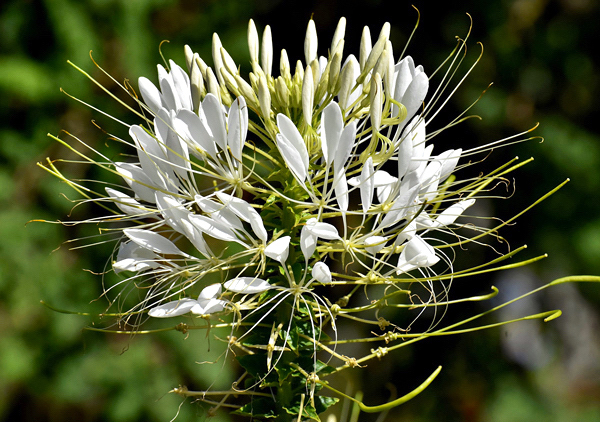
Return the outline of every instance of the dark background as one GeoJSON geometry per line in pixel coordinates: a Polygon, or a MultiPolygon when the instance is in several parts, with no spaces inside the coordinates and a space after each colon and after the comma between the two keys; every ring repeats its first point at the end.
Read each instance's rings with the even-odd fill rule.
{"type": "MultiPolygon", "coordinates": [[[[48,157],[75,158],[74,154],[45,135],[65,129],[94,146],[103,147],[108,137],[90,122],[95,118],[105,131],[126,137],[124,127],[60,93],[59,88],[127,122],[136,120],[67,63],[69,59],[117,93],[115,86],[91,62],[89,54],[118,81],[129,79],[136,88],[138,75],[155,80],[161,40],[163,55],[183,65],[183,44],[188,44],[210,64],[210,42],[214,31],[246,75],[249,67],[246,40],[247,20],[253,17],[260,31],[269,23],[273,31],[276,52],[285,47],[292,61],[303,58],[303,42],[307,19],[314,16],[320,39],[319,54],[325,55],[340,15],[347,17],[346,52],[357,53],[362,26],[369,25],[375,39],[384,21],[390,21],[396,57],[417,21],[416,5],[422,14],[419,28],[406,51],[431,74],[455,46],[455,36],[465,37],[473,20],[465,69],[479,57],[481,41],[485,55],[436,120],[439,128],[471,104],[492,81],[494,85],[471,111],[484,120],[472,119],[436,138],[446,148],[480,145],[540,125],[534,134],[545,138],[497,150],[477,168],[488,171],[515,156],[536,160],[514,173],[514,188],[497,192],[511,198],[479,202],[474,212],[508,219],[567,178],[572,182],[502,232],[513,248],[528,243],[523,259],[549,253],[549,258],[524,269],[454,281],[452,298],[489,292],[492,284],[501,288],[504,300],[567,274],[600,274],[600,140],[598,135],[599,55],[595,53],[599,40],[600,5],[592,0],[508,0],[448,2],[418,1],[259,1],[86,0],[7,0],[0,8],[0,418],[7,421],[169,421],[179,412],[178,421],[205,420],[206,409],[166,393],[180,383],[204,389],[217,377],[225,388],[233,375],[229,364],[200,365],[196,362],[218,358],[217,346],[210,349],[203,333],[121,336],[81,330],[97,318],[57,313],[39,304],[41,299],[59,308],[98,314],[105,309],[99,277],[83,270],[102,271],[112,246],[71,250],[64,240],[93,234],[97,227],[75,227],[27,222],[34,219],[65,220],[73,205],[61,195],[76,198],[66,185],[34,165],[48,157]]],[[[350,375],[353,391],[366,390],[366,404],[380,404],[389,397],[388,380],[402,395],[417,385],[440,363],[445,370],[425,393],[389,415],[388,420],[425,421],[600,421],[600,285],[559,286],[485,320],[491,322],[561,307],[565,315],[550,323],[527,322],[492,330],[426,341],[393,354],[350,375]]],[[[463,267],[497,256],[488,248],[471,248],[456,265],[463,267]]],[[[464,305],[448,315],[448,322],[480,312],[500,302],[464,305]]],[[[94,178],[97,174],[88,167],[66,163],[61,166],[71,178],[94,178]]],[[[70,219],[86,218],[99,210],[84,205],[74,209],[70,219]]],[[[214,420],[229,420],[224,411],[214,420]]]]}

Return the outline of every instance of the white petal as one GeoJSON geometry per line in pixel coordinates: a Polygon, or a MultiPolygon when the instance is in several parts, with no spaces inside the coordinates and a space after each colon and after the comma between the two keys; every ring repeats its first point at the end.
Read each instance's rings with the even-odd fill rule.
{"type": "Polygon", "coordinates": [[[306,260],[310,259],[316,249],[317,237],[311,233],[307,224],[301,229],[300,243],[301,249],[306,260]]]}
{"type": "Polygon", "coordinates": [[[205,216],[193,214],[190,214],[188,218],[191,223],[201,231],[206,234],[217,239],[227,241],[233,241],[237,242],[239,240],[231,229],[223,224],[217,221],[205,216]]]}
{"type": "Polygon", "coordinates": [[[260,293],[269,289],[272,287],[268,282],[262,279],[254,277],[239,277],[228,281],[224,283],[224,287],[232,292],[250,294],[260,293]]]}
{"type": "Polygon", "coordinates": [[[435,227],[440,227],[449,225],[453,223],[464,211],[475,203],[475,199],[471,198],[471,199],[464,200],[454,204],[449,207],[441,213],[439,215],[435,220],[435,227]]]}
{"type": "Polygon", "coordinates": [[[348,189],[348,185],[345,174],[342,172],[339,177],[339,179],[335,185],[335,194],[337,202],[339,207],[342,212],[346,212],[348,209],[349,202],[348,189]]]}
{"type": "Polygon", "coordinates": [[[155,191],[152,187],[153,183],[140,167],[130,163],[115,163],[115,169],[118,174],[122,176],[125,181],[131,188],[138,198],[150,203],[154,203],[155,199],[155,191]]]}
{"type": "Polygon", "coordinates": [[[373,162],[371,157],[368,157],[365,163],[361,172],[360,179],[360,193],[363,212],[367,213],[372,204],[372,200],[375,187],[374,172],[373,162]]]}
{"type": "Polygon", "coordinates": [[[138,80],[138,86],[142,97],[145,103],[152,112],[156,115],[159,109],[164,106],[161,93],[152,82],[148,79],[144,77],[140,77],[138,80]]]}
{"type": "Polygon", "coordinates": [[[402,230],[397,236],[394,245],[400,245],[406,241],[412,239],[416,235],[417,225],[417,219],[412,219],[402,230]]]}
{"type": "Polygon", "coordinates": [[[407,119],[412,118],[417,111],[422,108],[424,100],[428,90],[429,82],[428,76],[421,72],[415,76],[406,90],[400,102],[407,108],[407,119]]]}
{"type": "Polygon", "coordinates": [[[321,146],[324,158],[327,166],[331,165],[336,151],[343,128],[343,118],[338,103],[332,102],[326,106],[322,113],[321,122],[322,127],[321,140],[321,146]]]}
{"type": "Polygon", "coordinates": [[[164,171],[162,172],[168,175],[172,171],[179,175],[184,180],[188,180],[188,173],[191,169],[187,144],[175,133],[174,128],[175,112],[171,111],[169,115],[165,109],[161,109],[155,120],[155,126],[165,147],[166,153],[166,161],[157,161],[157,165],[164,171]]]}
{"type": "Polygon", "coordinates": [[[198,251],[208,258],[214,256],[203,237],[202,232],[194,225],[188,220],[180,220],[179,223],[183,229],[186,236],[198,251]]]}
{"type": "Polygon", "coordinates": [[[119,251],[116,260],[113,264],[113,269],[117,274],[123,271],[128,271],[137,272],[152,268],[157,268],[161,265],[155,260],[162,258],[149,250],[140,246],[132,241],[122,242],[119,247],[119,251]]]}
{"type": "Polygon", "coordinates": [[[267,233],[260,215],[249,203],[244,200],[227,194],[221,191],[217,191],[216,194],[222,202],[240,218],[250,224],[254,232],[259,239],[266,243],[267,239],[267,233]]]}
{"type": "Polygon", "coordinates": [[[341,172],[343,172],[347,161],[355,144],[356,138],[356,120],[354,120],[344,128],[340,136],[338,145],[334,149],[334,164],[336,177],[341,172]]]}
{"type": "Polygon", "coordinates": [[[132,240],[132,241],[145,248],[156,253],[178,255],[187,255],[176,247],[174,243],[157,233],[148,230],[140,229],[124,229],[123,233],[132,240]]]}
{"type": "Polygon", "coordinates": [[[437,156],[436,159],[442,163],[442,167],[440,171],[439,179],[441,183],[453,172],[457,164],[463,149],[458,149],[456,150],[449,150],[437,156]]]}
{"type": "Polygon", "coordinates": [[[302,165],[307,172],[309,163],[309,157],[307,148],[304,139],[293,122],[285,114],[277,114],[277,124],[281,134],[297,152],[302,162],[302,165]]]}
{"type": "Polygon", "coordinates": [[[280,134],[276,134],[276,140],[277,146],[288,167],[299,182],[302,183],[306,180],[308,165],[305,166],[301,155],[286,138],[280,134]]]}
{"type": "Polygon", "coordinates": [[[317,262],[313,267],[312,271],[312,275],[314,279],[321,283],[326,284],[331,283],[332,277],[329,267],[325,263],[321,262],[317,262]]]}
{"type": "Polygon", "coordinates": [[[167,304],[160,305],[149,310],[148,315],[153,317],[160,318],[176,317],[188,313],[192,308],[192,307],[198,303],[196,300],[189,298],[183,298],[178,300],[166,303],[167,304]]]}
{"type": "Polygon", "coordinates": [[[375,255],[384,248],[387,239],[382,236],[371,236],[364,240],[365,248],[370,254],[375,255]]]}
{"type": "Polygon", "coordinates": [[[139,202],[127,195],[117,190],[107,187],[105,189],[107,193],[118,208],[126,214],[130,215],[134,215],[147,214],[147,213],[139,202]]]}
{"type": "Polygon", "coordinates": [[[157,206],[165,220],[172,228],[185,235],[185,231],[180,222],[187,219],[190,212],[182,206],[180,202],[171,196],[159,191],[155,191],[155,199],[157,206]]]}
{"type": "Polygon", "coordinates": [[[201,118],[192,111],[186,109],[182,109],[177,113],[177,118],[186,125],[193,141],[202,151],[206,151],[207,154],[214,158],[217,154],[216,145],[209,130],[201,118]]]}
{"type": "Polygon", "coordinates": [[[248,126],[248,109],[244,98],[240,96],[233,102],[229,111],[228,120],[228,126],[227,143],[234,158],[241,163],[242,157],[242,150],[246,139],[248,126]]]}
{"type": "Polygon", "coordinates": [[[222,204],[203,197],[198,194],[195,197],[195,201],[200,207],[202,211],[210,215],[212,219],[225,226],[237,230],[243,230],[243,225],[241,221],[231,209],[222,204]]]}
{"type": "Polygon", "coordinates": [[[216,298],[220,295],[222,291],[222,287],[220,283],[216,283],[205,287],[201,292],[198,298],[198,301],[211,299],[216,298]]]}
{"type": "Polygon", "coordinates": [[[157,65],[159,76],[159,83],[166,109],[173,110],[177,110],[182,107],[180,107],[180,102],[176,94],[175,89],[173,82],[172,75],[167,72],[161,64],[157,65]]]}
{"type": "Polygon", "coordinates": [[[214,299],[207,299],[205,300],[199,300],[197,304],[190,309],[191,313],[199,315],[205,315],[222,311],[228,303],[224,300],[214,299]]]}
{"type": "Polygon", "coordinates": [[[397,159],[398,157],[398,179],[401,179],[408,171],[410,167],[413,151],[413,147],[411,139],[407,137],[405,137],[400,144],[398,150],[397,159]]]}
{"type": "Polygon", "coordinates": [[[397,274],[409,271],[416,268],[429,267],[438,262],[440,258],[435,255],[434,248],[423,240],[420,236],[415,235],[405,246],[399,258],[397,269],[397,274]]]}
{"type": "Polygon", "coordinates": [[[226,150],[227,136],[225,124],[225,118],[222,107],[217,97],[210,93],[207,94],[202,103],[202,108],[206,117],[206,122],[211,132],[214,142],[224,151],[226,150]]]}
{"type": "Polygon", "coordinates": [[[172,60],[170,60],[170,73],[173,83],[174,92],[178,99],[178,102],[181,108],[192,110],[192,103],[190,85],[190,81],[188,76],[186,72],[178,65],[172,60]]]}
{"type": "Polygon", "coordinates": [[[322,239],[331,240],[340,239],[337,229],[332,225],[328,223],[318,222],[316,218],[312,218],[307,221],[305,227],[312,235],[322,239]]]}
{"type": "Polygon", "coordinates": [[[279,261],[283,265],[287,259],[289,252],[290,236],[284,236],[272,242],[264,248],[264,254],[272,259],[279,261]]]}
{"type": "Polygon", "coordinates": [[[409,212],[414,205],[419,191],[419,186],[416,186],[405,193],[401,193],[396,199],[389,210],[384,217],[378,227],[383,228],[394,225],[407,216],[409,212]]]}
{"type": "Polygon", "coordinates": [[[412,145],[411,163],[410,164],[407,172],[415,171],[421,164],[425,152],[426,134],[426,129],[425,120],[420,116],[416,116],[407,126],[411,130],[404,138],[404,142],[409,141],[412,145]]]}

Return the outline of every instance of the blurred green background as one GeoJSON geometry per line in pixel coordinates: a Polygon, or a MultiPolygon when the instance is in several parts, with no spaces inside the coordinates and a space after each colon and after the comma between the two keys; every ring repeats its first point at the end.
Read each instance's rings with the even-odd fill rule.
{"type": "MultiPolygon", "coordinates": [[[[386,20],[392,22],[392,39],[398,56],[417,19],[412,3],[421,11],[421,22],[408,51],[430,74],[454,47],[454,36],[465,37],[473,18],[467,63],[472,63],[479,54],[478,40],[484,44],[485,56],[436,120],[439,127],[470,105],[492,81],[494,85],[472,111],[484,120],[468,122],[443,134],[444,148],[480,145],[541,124],[535,133],[546,139],[498,149],[477,168],[488,170],[517,155],[523,158],[534,156],[536,161],[515,173],[515,190],[502,191],[510,200],[481,201],[479,212],[507,219],[568,177],[573,180],[563,189],[502,232],[513,248],[528,243],[527,258],[549,252],[550,258],[524,270],[455,282],[452,297],[489,291],[491,283],[501,287],[505,299],[567,274],[600,274],[600,139],[598,132],[600,87],[599,56],[595,51],[600,40],[600,4],[593,0],[508,0],[449,2],[348,1],[140,0],[4,0],[0,9],[0,418],[6,421],[170,421],[179,411],[178,421],[205,420],[206,408],[166,393],[181,384],[204,389],[217,377],[224,383],[233,376],[227,366],[197,364],[218,357],[203,333],[119,336],[82,330],[98,318],[56,313],[39,304],[41,299],[59,308],[98,314],[105,309],[100,277],[92,274],[103,270],[111,246],[71,250],[64,240],[89,235],[96,227],[77,227],[27,222],[34,219],[67,220],[72,204],[61,195],[76,198],[67,186],[34,165],[48,157],[74,158],[73,154],[45,135],[66,130],[101,148],[109,137],[91,123],[95,119],[105,131],[126,137],[126,129],[60,93],[59,88],[131,123],[133,117],[65,62],[69,59],[117,92],[113,84],[92,64],[89,54],[118,81],[129,79],[136,88],[138,75],[155,80],[161,40],[171,41],[161,47],[164,55],[183,65],[183,44],[188,44],[209,63],[212,32],[218,32],[225,47],[247,73],[246,27],[252,17],[261,31],[267,23],[272,27],[276,51],[285,47],[293,61],[303,57],[303,39],[307,21],[313,14],[321,41],[318,53],[324,55],[340,15],[348,17],[346,51],[357,53],[362,25],[369,25],[375,35],[386,20]]],[[[381,404],[390,393],[380,379],[389,379],[400,392],[410,390],[440,363],[446,368],[426,393],[389,415],[388,420],[425,421],[600,421],[600,286],[584,285],[556,288],[493,317],[487,322],[562,307],[564,316],[548,324],[531,322],[474,334],[426,341],[371,365],[353,378],[354,388],[366,390],[366,403],[381,404]]],[[[73,178],[94,177],[94,172],[83,166],[61,166],[73,178]]],[[[447,318],[456,318],[486,309],[490,303],[468,306],[447,318]]],[[[467,253],[476,262],[495,256],[488,248],[467,253]]],[[[84,205],[73,210],[71,220],[97,211],[84,205]]],[[[213,420],[230,420],[224,412],[213,420]]]]}

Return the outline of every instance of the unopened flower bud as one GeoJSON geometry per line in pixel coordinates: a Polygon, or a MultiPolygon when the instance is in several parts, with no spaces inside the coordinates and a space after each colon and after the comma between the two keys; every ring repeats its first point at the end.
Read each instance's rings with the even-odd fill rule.
{"type": "Polygon", "coordinates": [[[345,17],[341,17],[339,21],[332,39],[331,48],[331,54],[333,54],[337,49],[338,43],[344,39],[346,26],[346,21],[345,17]]]}
{"type": "Polygon", "coordinates": [[[273,58],[273,47],[271,31],[270,26],[267,25],[264,30],[262,40],[261,61],[261,65],[262,69],[267,76],[271,75],[272,66],[273,58]]]}
{"type": "Polygon", "coordinates": [[[254,21],[250,18],[247,34],[249,51],[250,55],[250,59],[251,63],[258,63],[259,57],[259,38],[257,30],[254,21]]]}
{"type": "Polygon", "coordinates": [[[305,58],[307,65],[317,58],[317,53],[318,41],[315,24],[313,19],[310,19],[307,28],[305,40],[304,47],[305,58]]]}

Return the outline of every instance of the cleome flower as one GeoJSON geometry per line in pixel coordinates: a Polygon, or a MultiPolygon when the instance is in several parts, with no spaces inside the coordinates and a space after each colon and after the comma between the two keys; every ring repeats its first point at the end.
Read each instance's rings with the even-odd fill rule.
{"type": "MultiPolygon", "coordinates": [[[[196,315],[210,320],[211,315],[230,329],[228,348],[249,353],[238,359],[248,374],[247,390],[275,385],[272,378],[278,376],[279,388],[290,388],[286,403],[259,395],[260,406],[241,405],[236,412],[258,419],[268,416],[254,409],[314,417],[336,401],[316,393],[325,386],[318,377],[362,363],[335,351],[344,341],[330,340],[326,332],[337,336],[336,321],[343,318],[388,327],[386,342],[396,339],[401,328],[381,317],[366,316],[386,307],[423,309],[447,303],[447,287],[454,277],[453,248],[477,241],[495,230],[468,225],[474,236],[465,235],[463,217],[490,185],[518,166],[508,164],[479,178],[459,180],[460,170],[470,162],[463,159],[501,144],[523,140],[512,138],[469,150],[445,149],[436,141],[445,127],[428,129],[454,90],[451,83],[462,61],[466,42],[460,39],[433,89],[433,77],[409,56],[398,55],[389,38],[390,24],[384,24],[373,44],[369,27],[364,28],[358,57],[344,54],[346,20],[340,19],[326,56],[321,56],[314,22],[309,20],[304,47],[305,58],[292,65],[285,49],[281,51],[278,77],[274,73],[274,51],[268,25],[260,38],[253,20],[248,25],[248,42],[252,71],[246,79],[215,33],[213,38],[212,67],[187,45],[185,51],[186,70],[169,60],[168,67],[158,66],[158,78],[138,78],[140,121],[128,126],[128,137],[114,137],[134,151],[128,161],[116,162],[98,152],[101,161],[81,156],[123,179],[120,187],[111,185],[97,193],[65,177],[50,161],[45,168],[112,212],[101,220],[118,243],[112,262],[112,271],[126,276],[105,290],[127,308],[120,314],[132,324],[141,324],[140,314],[159,319],[196,315]],[[321,352],[344,363],[335,369],[320,360],[321,352]],[[142,291],[141,301],[130,303],[127,292],[133,289],[142,291]],[[351,303],[364,290],[371,304],[351,303]],[[405,288],[412,285],[424,287],[418,297],[405,288]],[[296,379],[283,366],[291,365],[302,375],[296,379]]],[[[464,119],[461,115],[447,128],[464,119]]]]}

